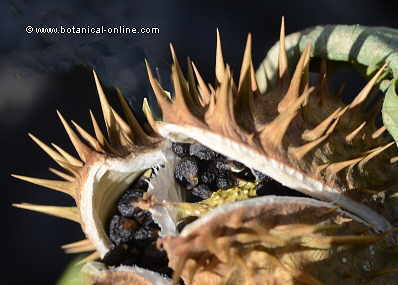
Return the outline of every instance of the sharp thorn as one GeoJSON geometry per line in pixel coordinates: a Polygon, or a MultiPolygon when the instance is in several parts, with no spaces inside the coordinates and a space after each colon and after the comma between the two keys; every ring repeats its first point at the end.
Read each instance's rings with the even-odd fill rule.
{"type": "Polygon", "coordinates": [[[70,182],[57,180],[43,179],[12,174],[11,176],[18,179],[34,184],[48,188],[54,190],[70,195],[70,196],[74,197],[75,193],[74,192],[74,184],[70,182]]]}
{"type": "Polygon", "coordinates": [[[86,162],[91,154],[91,149],[84,144],[79,138],[75,132],[72,129],[63,117],[59,111],[57,111],[57,113],[67,133],[79,156],[84,162],[86,162]]]}
{"type": "Polygon", "coordinates": [[[59,217],[70,220],[75,222],[80,223],[80,216],[79,211],[77,207],[63,207],[55,206],[41,205],[26,203],[23,203],[19,204],[13,204],[14,207],[25,209],[38,212],[44,213],[50,215],[59,217]]]}
{"type": "Polygon", "coordinates": [[[216,47],[216,68],[215,72],[216,74],[216,78],[219,83],[221,83],[224,76],[225,69],[225,65],[222,52],[222,48],[219,30],[217,28],[216,37],[216,42],[217,40],[216,47]]]}

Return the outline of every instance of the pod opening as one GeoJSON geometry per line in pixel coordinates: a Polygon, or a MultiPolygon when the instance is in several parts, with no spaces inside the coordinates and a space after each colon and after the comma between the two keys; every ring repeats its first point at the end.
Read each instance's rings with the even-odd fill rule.
{"type": "Polygon", "coordinates": [[[258,171],[251,169],[238,161],[231,159],[196,142],[182,143],[172,142],[164,152],[169,159],[164,165],[154,167],[147,170],[127,187],[116,202],[106,222],[105,228],[112,243],[111,248],[102,260],[107,266],[134,265],[172,277],[172,271],[168,266],[168,259],[166,253],[156,247],[157,239],[171,229],[165,229],[163,234],[161,229],[168,228],[164,224],[162,218],[155,219],[150,211],[138,207],[137,202],[142,200],[145,193],[150,192],[166,208],[171,207],[176,214],[172,215],[176,234],[180,232],[189,224],[218,206],[226,203],[268,195],[292,196],[303,197],[304,194],[286,187],[258,171]],[[165,197],[161,195],[168,186],[172,189],[165,197]],[[180,193],[169,193],[173,191],[180,193]]]}

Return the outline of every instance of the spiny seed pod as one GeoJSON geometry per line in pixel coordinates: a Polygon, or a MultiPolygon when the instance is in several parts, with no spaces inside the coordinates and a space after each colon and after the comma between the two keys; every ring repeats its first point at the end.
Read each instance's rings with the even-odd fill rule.
{"type": "Polygon", "coordinates": [[[186,227],[179,236],[162,238],[159,242],[167,251],[171,265],[178,277],[180,273],[187,284],[250,284],[308,284],[312,285],[327,284],[369,284],[393,284],[397,279],[393,276],[377,280],[377,272],[381,272],[390,265],[394,254],[387,252],[388,244],[381,235],[374,234],[363,222],[329,204],[306,198],[268,196],[220,206],[211,213],[186,227]]]}
{"type": "MultiPolygon", "coordinates": [[[[76,200],[76,208],[21,204],[15,206],[67,218],[80,223],[87,239],[64,246],[66,251],[72,253],[92,251],[85,262],[101,258],[106,263],[91,262],[84,266],[88,284],[169,284],[173,281],[163,271],[137,265],[112,267],[119,264],[109,257],[116,255],[115,246],[107,233],[109,222],[124,192],[148,169],[154,169],[155,174],[149,180],[148,192],[133,205],[149,209],[160,229],[158,244],[166,250],[175,283],[181,276],[186,284],[355,284],[394,284],[398,280],[391,248],[397,245],[391,222],[394,218],[389,206],[396,193],[398,170],[389,161],[397,155],[396,147],[389,137],[381,135],[385,129],[376,127],[376,117],[381,108],[379,103],[368,113],[361,107],[385,70],[385,64],[349,105],[330,93],[327,87],[326,66],[322,65],[318,86],[312,87],[309,80],[310,42],[301,54],[292,76],[285,48],[284,22],[282,22],[279,50],[277,83],[263,94],[259,91],[258,82],[264,86],[265,76],[256,78],[251,58],[251,35],[247,40],[238,84],[235,84],[230,67],[224,63],[219,33],[217,37],[215,84],[206,84],[195,65],[188,59],[188,78],[184,76],[174,50],[171,46],[174,96],[162,88],[147,63],[148,76],[162,113],[162,119],[156,121],[146,100],[142,106],[149,125],[144,127],[138,123],[123,96],[119,96],[125,119],[108,102],[96,74],[94,75],[107,131],[105,136],[91,112],[95,136],[91,135],[74,122],[78,135],[59,112],[60,118],[80,158],[76,158],[55,145],[51,148],[32,135],[32,139],[68,173],[51,170],[65,180],[59,181],[15,176],[20,179],[66,193],[76,200]],[[187,203],[187,193],[175,180],[175,170],[181,158],[172,150],[177,147],[172,142],[201,144],[206,155],[200,154],[199,160],[213,159],[220,154],[254,171],[258,181],[263,175],[312,198],[268,196],[266,192],[267,186],[259,182],[224,186],[231,189],[215,191],[207,200],[196,203],[187,203]],[[183,217],[200,217],[179,233],[177,225],[183,217]],[[254,197],[258,189],[264,197],[254,197]]],[[[154,260],[159,256],[150,243],[145,254],[154,260]]],[[[191,154],[191,149],[180,149],[180,156],[191,154]]],[[[133,231],[137,225],[130,221],[126,227],[133,231]]],[[[120,219],[115,219],[114,225],[119,226],[120,219]]],[[[131,241],[128,232],[124,241],[131,241]]],[[[117,248],[119,252],[125,253],[125,248],[117,248]]]]}

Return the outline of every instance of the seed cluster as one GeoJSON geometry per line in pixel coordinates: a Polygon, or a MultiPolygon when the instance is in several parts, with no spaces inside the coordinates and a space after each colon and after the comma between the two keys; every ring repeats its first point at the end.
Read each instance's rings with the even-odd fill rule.
{"type": "MultiPolygon", "coordinates": [[[[117,211],[109,221],[109,236],[115,247],[104,257],[104,262],[108,265],[135,265],[172,276],[171,269],[167,266],[168,260],[165,253],[157,249],[156,244],[159,228],[154,222],[150,212],[134,206],[134,202],[138,201],[148,189],[148,183],[142,176],[130,186],[120,198],[117,204],[117,211]]],[[[249,182],[256,182],[256,190],[257,196],[267,195],[271,194],[269,185],[272,181],[268,177],[257,171],[249,169],[243,164],[228,158],[198,143],[172,143],[172,150],[178,157],[174,172],[175,179],[187,192],[187,202],[197,202],[207,199],[216,191],[223,189],[229,189],[237,186],[240,179],[249,182]]],[[[180,232],[185,226],[194,221],[198,217],[187,217],[176,226],[180,232]]]]}
{"type": "Polygon", "coordinates": [[[109,225],[109,236],[115,247],[104,257],[104,263],[111,266],[124,265],[135,265],[161,273],[167,274],[171,277],[171,270],[167,267],[168,261],[165,252],[158,250],[156,246],[156,241],[158,237],[159,228],[154,222],[150,212],[134,206],[133,203],[138,201],[148,189],[148,184],[142,176],[126,190],[119,200],[117,206],[117,213],[111,219],[109,225]]]}
{"type": "Polygon", "coordinates": [[[242,179],[253,182],[257,180],[256,177],[249,168],[236,161],[230,160],[224,156],[211,150],[203,145],[196,143],[191,144],[187,143],[172,143],[172,151],[180,158],[175,169],[175,175],[176,181],[191,193],[188,202],[195,202],[209,198],[213,192],[222,189],[228,189],[238,185],[238,179],[242,179]]]}

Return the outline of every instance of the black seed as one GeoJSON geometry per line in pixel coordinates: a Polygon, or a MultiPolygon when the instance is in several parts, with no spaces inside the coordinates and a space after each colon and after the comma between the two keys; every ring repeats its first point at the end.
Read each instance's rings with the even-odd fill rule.
{"type": "Polygon", "coordinates": [[[203,199],[197,196],[192,194],[192,192],[188,191],[187,190],[186,197],[186,202],[192,203],[196,203],[202,201],[203,201],[203,199]]]}
{"type": "Polygon", "coordinates": [[[187,156],[189,153],[190,144],[186,143],[177,143],[173,142],[171,146],[172,150],[177,156],[182,157],[187,156]]]}
{"type": "Polygon", "coordinates": [[[271,191],[267,191],[267,186],[266,188],[267,181],[262,181],[258,183],[255,187],[257,196],[263,196],[268,194],[269,196],[270,192],[271,191]]]}
{"type": "Polygon", "coordinates": [[[134,182],[130,188],[136,189],[136,191],[146,192],[148,188],[148,186],[149,186],[147,181],[143,178],[140,178],[134,182]]]}
{"type": "Polygon", "coordinates": [[[118,207],[118,210],[122,216],[127,217],[133,217],[137,211],[138,209],[131,204],[138,201],[137,200],[143,196],[143,192],[140,191],[136,189],[128,189],[122,196],[119,200],[117,207],[118,207]]]}
{"type": "Polygon", "coordinates": [[[127,242],[131,241],[134,237],[135,235],[135,231],[137,230],[138,226],[137,222],[135,220],[126,218],[118,215],[114,215],[111,220],[110,225],[110,239],[117,245],[127,242]]]}
{"type": "Polygon", "coordinates": [[[164,251],[162,251],[157,248],[155,243],[150,243],[150,244],[146,246],[142,253],[140,263],[139,261],[139,266],[146,268],[147,268],[156,272],[171,275],[172,273],[171,269],[167,267],[168,262],[167,255],[164,251]]]}
{"type": "Polygon", "coordinates": [[[192,157],[185,157],[187,158],[182,158],[177,164],[175,168],[175,177],[177,181],[184,185],[189,184],[192,186],[194,186],[198,184],[199,165],[196,159],[192,157]]]}
{"type": "Polygon", "coordinates": [[[130,266],[137,265],[139,262],[139,255],[133,255],[135,256],[130,255],[130,256],[122,261],[119,265],[125,265],[130,266]]]}
{"type": "Polygon", "coordinates": [[[142,253],[142,248],[141,250],[136,247],[135,247],[130,244],[125,244],[123,245],[127,247],[128,255],[128,257],[123,260],[120,264],[123,265],[135,265],[139,264],[142,253]]]}
{"type": "Polygon", "coordinates": [[[165,252],[160,250],[156,247],[155,243],[150,243],[152,244],[147,245],[144,250],[142,254],[142,257],[139,264],[141,266],[163,274],[171,275],[172,273],[171,269],[167,267],[168,261],[167,256],[165,252]]]}
{"type": "Polygon", "coordinates": [[[192,216],[188,216],[190,217],[187,217],[177,225],[177,229],[180,233],[185,227],[186,226],[196,220],[199,217],[192,216]]]}
{"type": "Polygon", "coordinates": [[[227,162],[229,161],[221,160],[217,160],[212,163],[217,170],[222,171],[229,171],[231,167],[229,163],[227,162]]]}
{"type": "Polygon", "coordinates": [[[216,184],[218,189],[228,189],[233,187],[236,185],[236,181],[229,172],[222,172],[220,171],[216,179],[216,184]]]}
{"type": "Polygon", "coordinates": [[[165,262],[167,257],[167,255],[165,251],[162,251],[157,248],[155,243],[149,243],[151,244],[147,245],[143,251],[141,262],[149,264],[161,264],[165,262]]]}
{"type": "Polygon", "coordinates": [[[237,161],[224,159],[218,159],[210,163],[214,165],[214,167],[221,171],[230,171],[236,173],[238,173],[247,169],[245,165],[237,161]]]}
{"type": "Polygon", "coordinates": [[[256,180],[256,179],[249,168],[244,168],[241,172],[232,174],[236,177],[239,178],[240,178],[246,181],[255,182],[256,180]]]}
{"type": "Polygon", "coordinates": [[[194,195],[201,198],[202,199],[207,199],[211,196],[212,192],[208,186],[204,184],[199,184],[191,190],[193,195],[194,195]]]}
{"type": "Polygon", "coordinates": [[[267,180],[269,179],[269,177],[261,172],[254,169],[251,169],[251,171],[253,174],[256,180],[256,181],[267,180]]]}
{"type": "Polygon", "coordinates": [[[119,245],[114,247],[114,248],[107,252],[102,261],[104,263],[109,266],[117,266],[121,264],[125,264],[125,260],[129,259],[132,257],[130,252],[128,250],[128,246],[125,244],[121,244],[119,245]]]}
{"type": "Polygon", "coordinates": [[[218,153],[215,152],[204,146],[200,144],[194,143],[196,144],[191,144],[189,149],[189,153],[191,156],[195,156],[202,160],[213,160],[219,156],[218,153]]]}
{"type": "Polygon", "coordinates": [[[144,247],[149,243],[147,242],[151,242],[157,239],[158,237],[158,229],[156,229],[148,227],[141,227],[136,231],[134,235],[134,240],[133,238],[132,243],[136,246],[140,247],[144,247]]]}
{"type": "Polygon", "coordinates": [[[133,218],[140,224],[144,224],[149,222],[153,222],[152,215],[148,210],[144,210],[137,208],[136,207],[135,213],[134,211],[133,218]]]}
{"type": "Polygon", "coordinates": [[[216,173],[214,169],[210,168],[208,168],[204,170],[202,174],[201,172],[200,179],[200,181],[205,184],[211,184],[215,182],[217,173],[216,173]]]}
{"type": "Polygon", "coordinates": [[[150,215],[142,224],[142,226],[150,228],[159,229],[158,225],[153,221],[151,213],[148,211],[150,215]]]}

